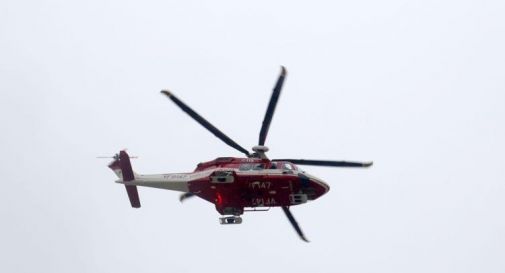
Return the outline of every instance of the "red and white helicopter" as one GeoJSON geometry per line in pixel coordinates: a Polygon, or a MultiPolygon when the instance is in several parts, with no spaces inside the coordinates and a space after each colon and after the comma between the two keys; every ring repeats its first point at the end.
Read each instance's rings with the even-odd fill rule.
{"type": "Polygon", "coordinates": [[[150,187],[183,192],[180,198],[181,202],[187,198],[197,196],[214,204],[218,212],[225,217],[220,218],[220,224],[240,224],[242,220],[240,215],[248,211],[260,211],[267,210],[272,207],[281,207],[292,225],[302,240],[308,242],[301,229],[290,211],[290,206],[298,205],[317,199],[329,191],[329,185],[320,179],[301,170],[297,165],[305,165],[335,167],[370,167],[372,162],[359,162],[293,159],[269,159],[266,155],[267,149],[265,142],[286,74],[286,69],[282,67],[281,73],[273,90],[260,131],[258,145],[253,147],[251,153],[235,142],[167,90],[160,91],[190,116],[217,137],[230,146],[245,154],[246,158],[228,157],[221,157],[211,161],[199,163],[193,172],[146,175],[135,173],[132,169],[129,155],[124,151],[120,151],[109,165],[119,178],[116,183],[124,184],[132,207],[137,208],[141,207],[138,193],[137,186],[150,187]]]}

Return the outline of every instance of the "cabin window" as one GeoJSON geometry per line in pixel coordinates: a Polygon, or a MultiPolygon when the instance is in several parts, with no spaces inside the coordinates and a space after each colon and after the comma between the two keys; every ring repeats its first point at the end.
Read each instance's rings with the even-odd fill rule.
{"type": "Polygon", "coordinates": [[[239,170],[242,171],[247,171],[252,169],[253,167],[253,165],[251,164],[242,164],[239,166],[239,170]]]}
{"type": "Polygon", "coordinates": [[[255,164],[253,168],[253,170],[261,170],[265,169],[265,165],[263,164],[255,164]]]}
{"type": "Polygon", "coordinates": [[[264,170],[265,168],[265,164],[261,163],[250,164],[248,163],[246,164],[242,164],[239,166],[239,170],[242,171],[259,170],[264,170]]]}

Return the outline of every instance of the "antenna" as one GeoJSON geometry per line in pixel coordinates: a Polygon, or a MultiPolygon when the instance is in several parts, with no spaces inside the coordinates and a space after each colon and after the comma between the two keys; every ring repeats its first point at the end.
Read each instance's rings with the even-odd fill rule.
{"type": "MultiPolygon", "coordinates": [[[[95,158],[102,159],[119,159],[119,154],[115,154],[114,156],[98,156],[95,158]]],[[[136,156],[129,156],[130,159],[137,159],[140,157],[136,156]]]]}

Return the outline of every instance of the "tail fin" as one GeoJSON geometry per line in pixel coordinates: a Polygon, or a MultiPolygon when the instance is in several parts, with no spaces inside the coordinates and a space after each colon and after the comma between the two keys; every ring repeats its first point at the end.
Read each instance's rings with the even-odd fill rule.
{"type": "MultiPolygon", "coordinates": [[[[120,151],[119,155],[116,156],[114,161],[109,164],[109,168],[113,170],[119,178],[120,178],[124,181],[131,181],[135,179],[135,176],[131,166],[130,159],[129,155],[124,151],[120,151]]],[[[125,185],[126,190],[132,207],[137,208],[141,207],[138,193],[137,186],[133,185],[125,185]]]]}

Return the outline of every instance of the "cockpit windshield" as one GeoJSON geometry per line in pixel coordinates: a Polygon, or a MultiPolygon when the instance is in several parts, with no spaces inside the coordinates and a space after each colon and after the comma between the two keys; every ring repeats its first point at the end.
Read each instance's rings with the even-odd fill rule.
{"type": "Polygon", "coordinates": [[[294,168],[292,164],[288,163],[284,163],[283,165],[283,169],[286,170],[292,170],[290,171],[294,170],[294,168]]]}

